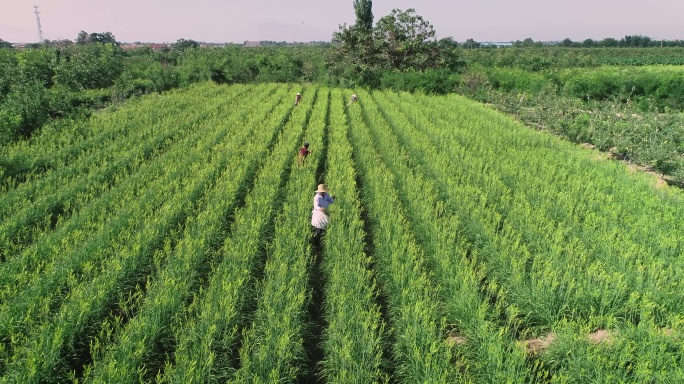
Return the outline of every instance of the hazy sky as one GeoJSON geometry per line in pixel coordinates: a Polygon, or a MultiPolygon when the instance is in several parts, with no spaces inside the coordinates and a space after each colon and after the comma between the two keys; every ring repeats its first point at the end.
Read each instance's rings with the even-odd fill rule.
{"type": "MultiPolygon", "coordinates": [[[[34,4],[39,6],[43,36],[47,39],[76,39],[79,31],[94,32],[112,32],[119,42],[174,42],[181,38],[207,42],[241,42],[248,40],[301,41],[329,41],[340,24],[355,22],[352,0],[143,0],[0,0],[0,39],[12,42],[37,42],[38,34],[34,4]]],[[[578,42],[588,38],[599,40],[607,37],[620,38],[626,35],[644,35],[658,40],[684,39],[684,0],[481,0],[477,1],[447,0],[375,0],[372,5],[375,21],[390,13],[393,8],[404,10],[411,8],[433,25],[439,38],[451,36],[460,43],[471,37],[477,41],[508,41],[523,40],[529,37],[536,41],[571,39],[578,42]]]]}

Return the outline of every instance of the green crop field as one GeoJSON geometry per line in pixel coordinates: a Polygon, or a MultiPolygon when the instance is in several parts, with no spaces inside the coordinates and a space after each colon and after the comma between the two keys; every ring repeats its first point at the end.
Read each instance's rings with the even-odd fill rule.
{"type": "Polygon", "coordinates": [[[147,95],[108,108],[85,121],[55,124],[28,139],[0,149],[0,372],[2,383],[129,383],[140,382],[185,383],[237,382],[242,383],[587,383],[684,383],[684,200],[681,192],[598,153],[527,128],[501,113],[457,95],[437,96],[357,90],[359,102],[347,105],[351,91],[311,85],[274,84],[221,86],[205,83],[161,95],[147,95]],[[310,223],[314,192],[318,183],[326,183],[336,200],[329,210],[331,223],[320,246],[313,241],[310,223]],[[303,166],[297,166],[296,153],[305,140],[313,151],[303,166]],[[298,107],[293,105],[296,91],[304,96],[298,107]]]}

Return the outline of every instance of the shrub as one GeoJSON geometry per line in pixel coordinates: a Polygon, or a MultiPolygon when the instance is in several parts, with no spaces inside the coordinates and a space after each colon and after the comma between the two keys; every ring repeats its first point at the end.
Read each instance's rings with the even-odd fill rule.
{"type": "Polygon", "coordinates": [[[403,72],[393,71],[384,72],[380,78],[380,88],[398,91],[421,92],[428,94],[444,94],[454,92],[460,82],[460,76],[441,70],[430,70],[423,72],[417,72],[411,71],[403,72]]]}

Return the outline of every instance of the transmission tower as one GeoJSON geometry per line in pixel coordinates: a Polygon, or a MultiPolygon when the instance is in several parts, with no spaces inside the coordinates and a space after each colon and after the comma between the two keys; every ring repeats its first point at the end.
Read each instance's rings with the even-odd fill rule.
{"type": "Polygon", "coordinates": [[[37,25],[39,36],[39,41],[41,44],[44,40],[43,39],[43,35],[41,26],[39,13],[38,6],[36,5],[34,5],[35,13],[36,17],[37,25]]]}

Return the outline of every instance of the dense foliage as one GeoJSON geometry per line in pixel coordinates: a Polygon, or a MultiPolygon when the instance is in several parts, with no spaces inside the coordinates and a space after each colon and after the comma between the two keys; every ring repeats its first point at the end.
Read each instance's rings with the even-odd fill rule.
{"type": "Polygon", "coordinates": [[[658,48],[605,48],[595,49],[554,47],[522,48],[511,47],[497,48],[470,49],[463,44],[461,53],[466,61],[471,65],[477,65],[490,68],[517,68],[529,71],[539,71],[547,69],[586,68],[591,68],[608,65],[613,66],[638,66],[661,65],[684,65],[684,47],[658,48]]]}
{"type": "Polygon", "coordinates": [[[68,47],[64,49],[48,48],[17,50],[3,50],[0,56],[0,66],[4,69],[0,73],[0,143],[28,137],[51,118],[82,111],[79,107],[83,105],[93,106],[109,99],[110,91],[105,90],[116,82],[123,71],[122,53],[113,44],[68,47]]]}
{"type": "Polygon", "coordinates": [[[93,107],[100,107],[114,101],[122,101],[132,96],[155,92],[159,93],[198,82],[213,80],[218,83],[298,82],[325,81],[324,48],[313,46],[260,48],[228,47],[217,49],[200,49],[194,41],[181,39],[170,49],[156,51],[145,47],[126,52],[115,44],[107,43],[91,43],[56,47],[48,46],[32,49],[0,49],[0,144],[29,137],[53,117],[88,115],[93,107]]]}
{"type": "MultiPolygon", "coordinates": [[[[368,28],[368,22],[358,17],[355,25],[341,25],[338,31],[333,34],[333,42],[337,44],[332,48],[328,58],[328,66],[330,71],[342,85],[350,87],[358,86],[383,87],[382,79],[384,76],[399,77],[412,84],[415,76],[405,73],[414,72],[430,76],[430,72],[440,69],[457,74],[464,66],[456,49],[456,45],[451,38],[439,40],[435,38],[436,32],[430,23],[412,9],[405,10],[393,9],[390,14],[379,19],[373,28],[368,28]]],[[[431,87],[425,91],[437,92],[439,88],[431,87]]]]}

